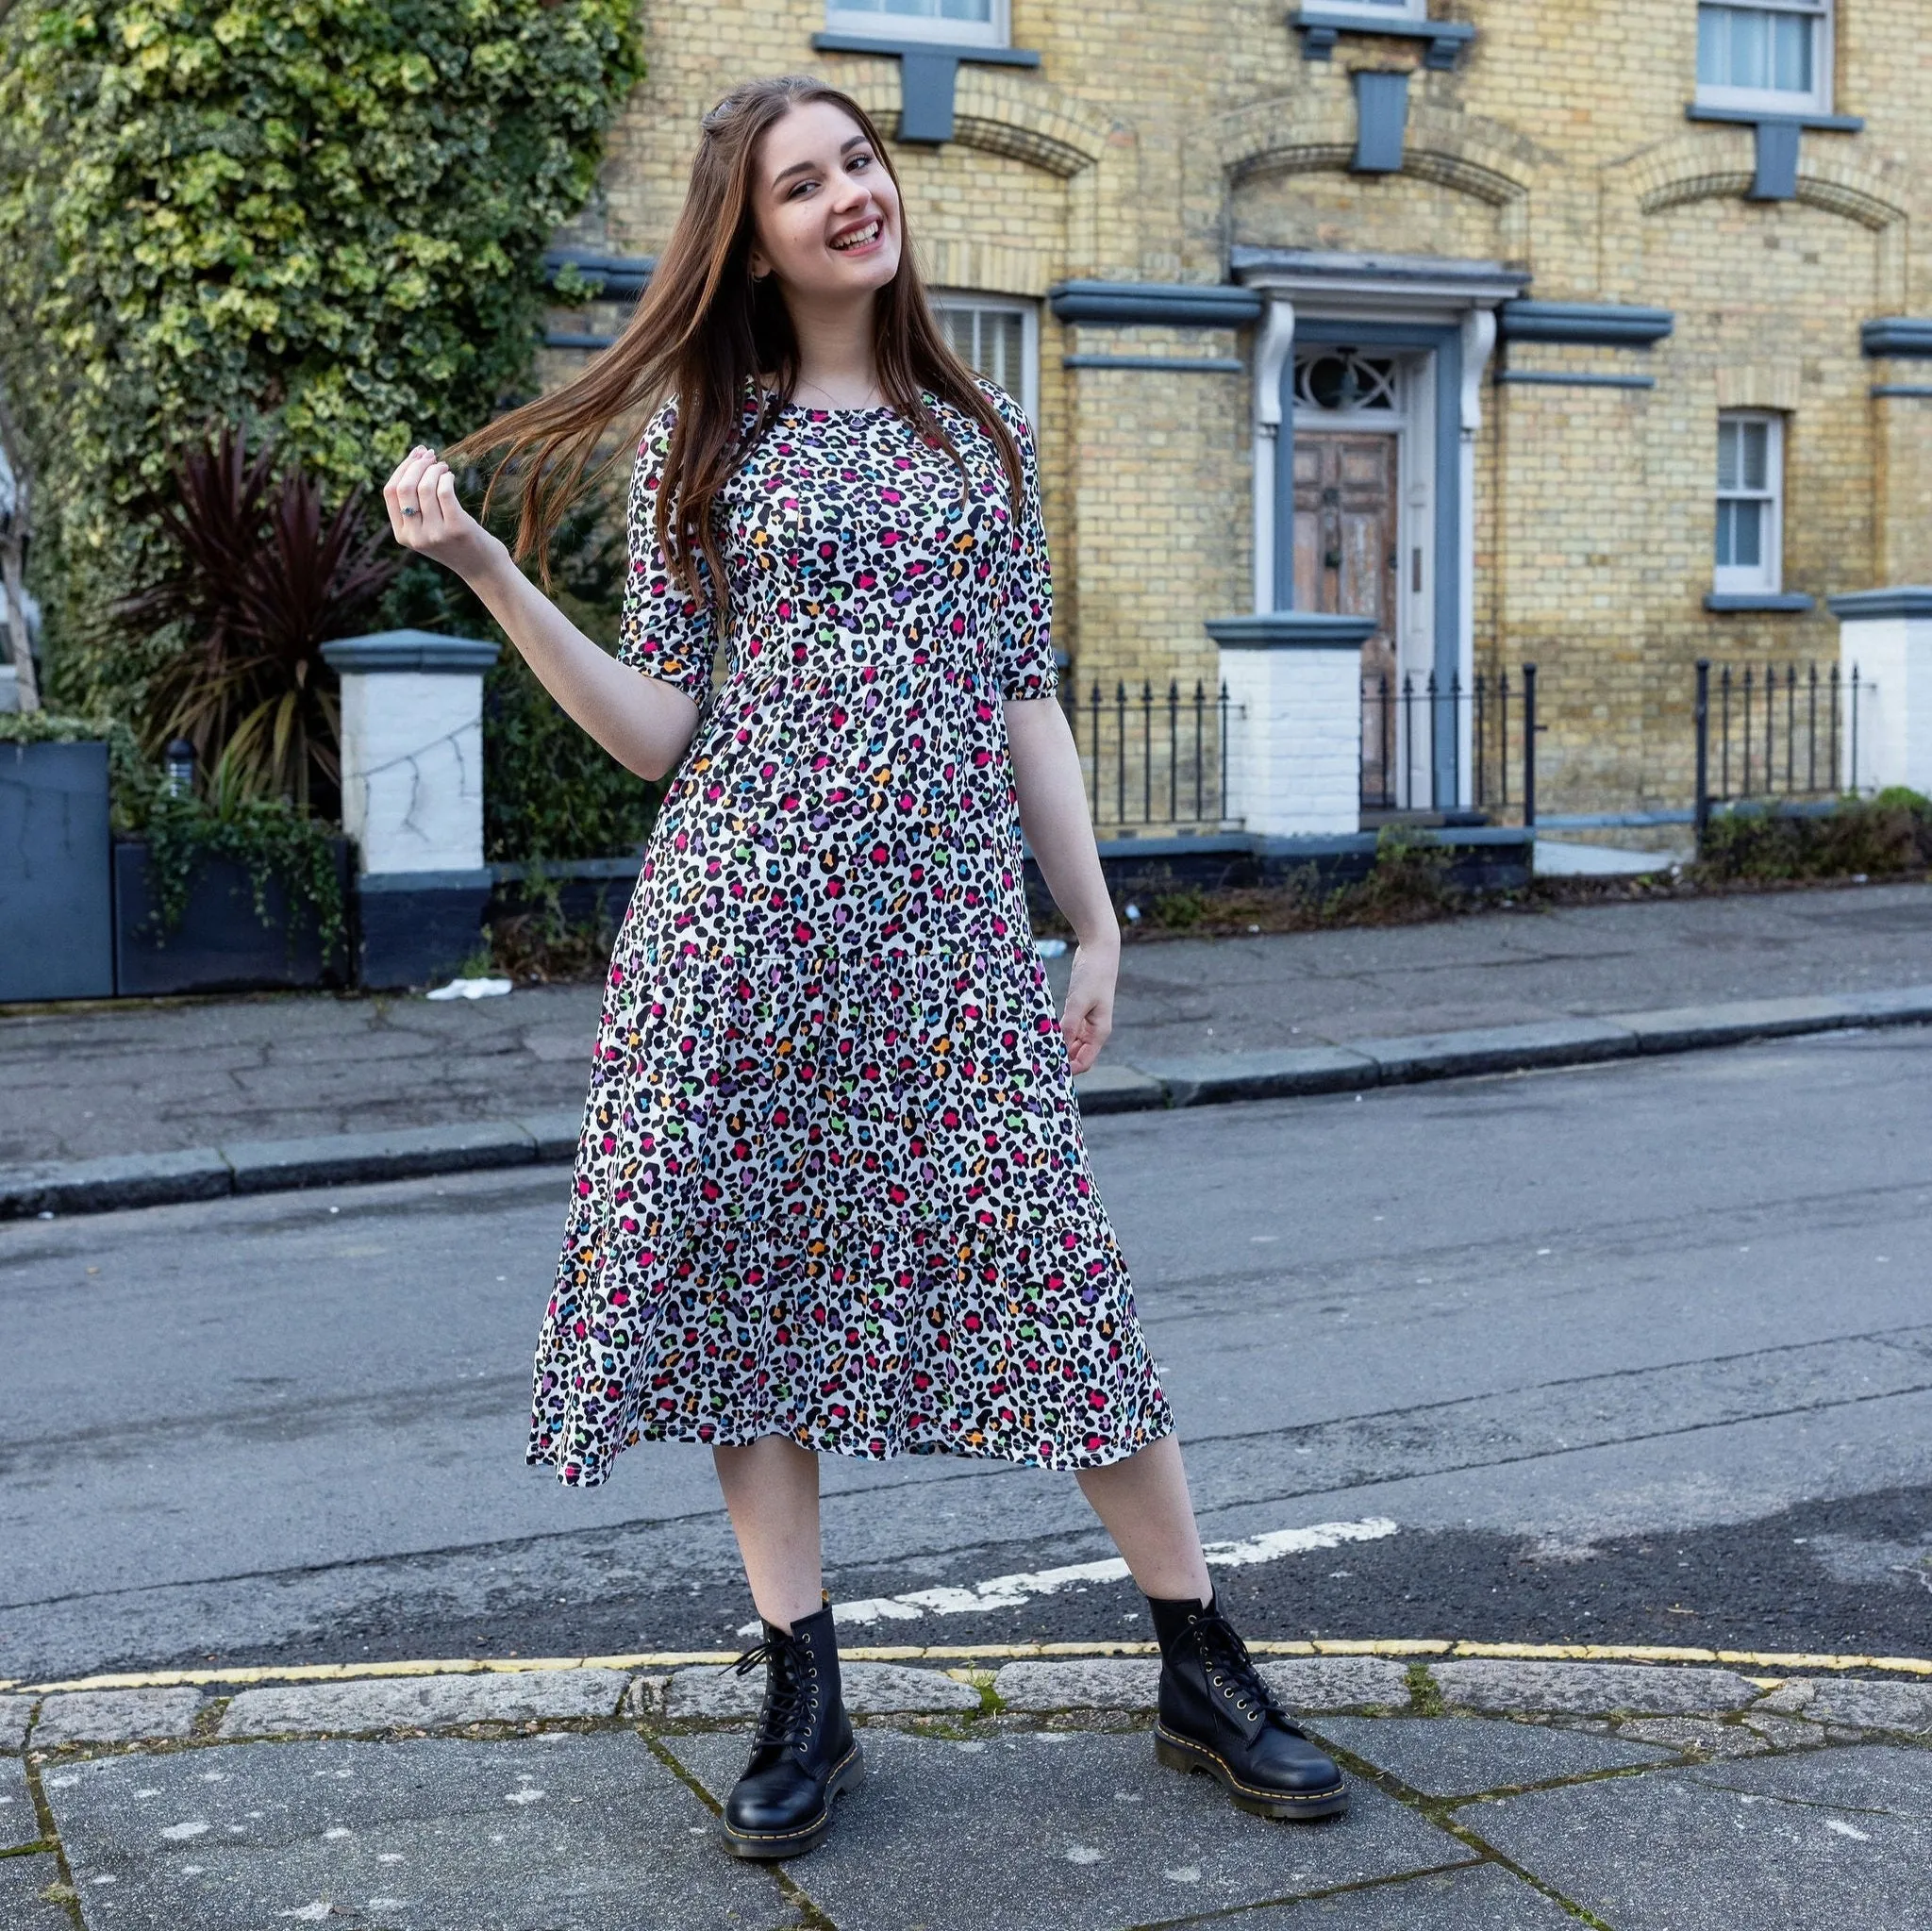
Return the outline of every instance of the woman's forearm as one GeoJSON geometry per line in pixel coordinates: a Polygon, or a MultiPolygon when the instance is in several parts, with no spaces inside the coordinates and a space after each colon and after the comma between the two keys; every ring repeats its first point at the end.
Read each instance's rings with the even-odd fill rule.
{"type": "Polygon", "coordinates": [[[1119,927],[1098,857],[1075,743],[1058,703],[1051,698],[1008,702],[1004,708],[1023,828],[1046,887],[1084,949],[1119,948],[1119,927]]]}
{"type": "Polygon", "coordinates": [[[645,778],[660,779],[674,768],[691,740],[699,708],[682,691],[617,661],[570,621],[505,553],[465,575],[467,581],[561,708],[622,765],[645,778]]]}

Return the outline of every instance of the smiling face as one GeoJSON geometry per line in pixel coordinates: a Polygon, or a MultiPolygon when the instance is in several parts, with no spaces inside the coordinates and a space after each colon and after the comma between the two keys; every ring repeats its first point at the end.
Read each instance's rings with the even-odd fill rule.
{"type": "Polygon", "coordinates": [[[774,275],[789,302],[824,308],[865,296],[892,280],[899,267],[902,237],[899,195],[887,167],[860,128],[843,110],[826,102],[808,102],[792,108],[765,131],[755,159],[753,275],[774,275]]]}

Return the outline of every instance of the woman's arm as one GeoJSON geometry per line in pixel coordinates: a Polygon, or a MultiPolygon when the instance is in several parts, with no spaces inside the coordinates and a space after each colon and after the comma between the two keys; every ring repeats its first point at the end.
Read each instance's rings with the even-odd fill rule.
{"type": "Polygon", "coordinates": [[[698,705],[674,684],[620,663],[584,634],[523,574],[501,541],[479,524],[460,504],[450,469],[426,449],[418,447],[392,474],[383,491],[397,541],[452,569],[475,592],[560,707],[619,762],[642,777],[659,780],[675,767],[690,743],[698,717],[698,705]]]}
{"type": "Polygon", "coordinates": [[[1098,857],[1075,744],[1058,700],[1048,697],[1005,702],[1003,708],[1011,753],[1022,826],[1052,898],[1075,931],[1077,944],[1062,1024],[1074,1074],[1084,1073],[1095,1063],[1109,1035],[1121,944],[1119,927],[1098,857]]]}

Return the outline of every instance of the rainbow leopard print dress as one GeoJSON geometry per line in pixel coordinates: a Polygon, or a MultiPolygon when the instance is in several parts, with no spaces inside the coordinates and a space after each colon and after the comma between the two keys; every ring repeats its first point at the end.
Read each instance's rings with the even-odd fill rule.
{"type": "Polygon", "coordinates": [[[712,690],[713,622],[670,577],[653,534],[654,498],[675,412],[668,404],[644,433],[631,491],[622,660],[684,690],[703,706],[694,740],[664,797],[609,969],[560,1262],[539,1346],[529,1457],[573,1486],[600,1484],[620,1450],[644,1438],[734,1445],[771,1434],[846,1456],[942,1451],[1068,1469],[1119,1460],[1169,1432],[1173,1420],[1141,1333],[1127,1271],[1090,1170],[1067,1057],[1024,907],[1016,793],[1001,701],[1052,698],[1051,595],[1032,433],[1019,407],[989,383],[985,390],[1019,441],[1026,488],[1017,516],[993,442],[966,413],[930,397],[969,474],[889,408],[779,411],[724,492],[729,662],[712,690]]]}

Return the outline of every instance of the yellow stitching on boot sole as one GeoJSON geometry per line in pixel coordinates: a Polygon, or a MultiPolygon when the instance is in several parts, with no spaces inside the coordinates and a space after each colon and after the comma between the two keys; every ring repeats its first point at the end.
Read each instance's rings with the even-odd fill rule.
{"type": "Polygon", "coordinates": [[[1326,1802],[1344,1791],[1346,1784],[1341,1781],[1326,1790],[1303,1794],[1267,1790],[1244,1784],[1223,1757],[1209,1747],[1170,1732],[1157,1720],[1156,1734],[1175,1747],[1210,1759],[1224,1771],[1230,1785],[1245,1793],[1272,1802],[1326,1802]]]}

